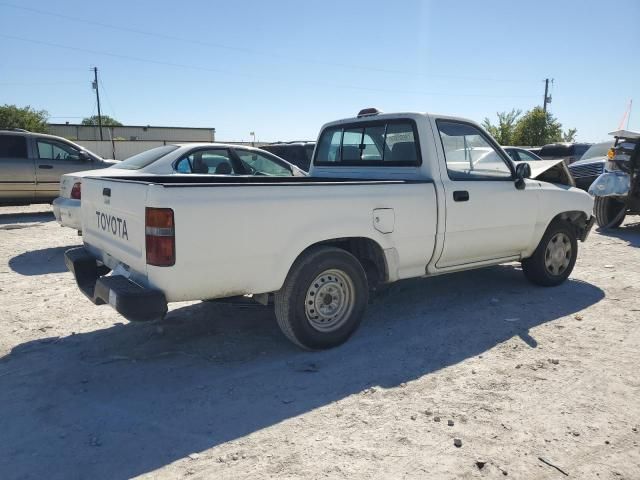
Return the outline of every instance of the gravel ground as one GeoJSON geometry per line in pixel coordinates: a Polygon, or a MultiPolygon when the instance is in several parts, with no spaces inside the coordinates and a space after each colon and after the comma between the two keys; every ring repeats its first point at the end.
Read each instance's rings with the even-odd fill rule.
{"type": "Polygon", "coordinates": [[[279,333],[271,308],[234,306],[211,302],[175,304],[163,324],[128,324],[108,306],[96,307],[81,295],[63,264],[63,250],[82,242],[75,232],[57,226],[48,206],[0,207],[0,478],[96,479],[153,478],[163,479],[324,478],[434,479],[485,478],[558,479],[568,477],[580,479],[640,479],[640,224],[627,222],[622,229],[607,235],[596,232],[583,244],[573,277],[557,289],[538,288],[526,283],[517,264],[439,277],[398,283],[372,301],[362,327],[345,346],[318,354],[299,351],[279,333]]]}

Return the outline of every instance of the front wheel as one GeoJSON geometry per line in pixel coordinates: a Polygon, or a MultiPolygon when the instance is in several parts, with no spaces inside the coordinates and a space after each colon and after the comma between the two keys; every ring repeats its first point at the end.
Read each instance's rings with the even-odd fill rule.
{"type": "Polygon", "coordinates": [[[294,263],[281,290],[275,294],[275,312],[278,324],[287,338],[302,348],[313,350],[332,348],[345,342],[359,326],[368,301],[368,289],[365,271],[358,260],[348,252],[334,247],[318,247],[308,251],[294,263]]]}
{"type": "Polygon", "coordinates": [[[572,225],[564,221],[556,220],[550,224],[532,256],[522,261],[523,272],[528,280],[535,284],[543,286],[555,286],[564,282],[572,272],[576,261],[578,249],[576,233],[572,225]]]}
{"type": "Polygon", "coordinates": [[[601,229],[614,229],[620,227],[625,218],[627,208],[626,203],[613,197],[596,197],[594,201],[594,211],[598,225],[601,229]]]}

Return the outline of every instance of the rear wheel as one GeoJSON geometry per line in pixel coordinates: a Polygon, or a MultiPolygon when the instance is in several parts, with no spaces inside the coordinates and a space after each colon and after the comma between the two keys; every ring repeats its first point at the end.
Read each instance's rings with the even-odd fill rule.
{"type": "Polygon", "coordinates": [[[601,229],[614,229],[620,227],[624,220],[625,219],[627,207],[625,203],[614,197],[596,197],[594,203],[594,211],[598,225],[601,229]]]}
{"type": "Polygon", "coordinates": [[[314,350],[334,347],[346,341],[359,326],[368,301],[368,289],[365,271],[359,261],[350,253],[340,249],[331,247],[318,247],[307,252],[294,263],[281,290],[275,294],[275,311],[278,324],[287,338],[302,348],[314,350]]]}
{"type": "Polygon", "coordinates": [[[532,256],[522,261],[523,272],[528,280],[535,284],[543,286],[556,286],[565,281],[571,273],[574,267],[578,252],[576,232],[572,225],[564,221],[556,220],[550,224],[532,256]]]}

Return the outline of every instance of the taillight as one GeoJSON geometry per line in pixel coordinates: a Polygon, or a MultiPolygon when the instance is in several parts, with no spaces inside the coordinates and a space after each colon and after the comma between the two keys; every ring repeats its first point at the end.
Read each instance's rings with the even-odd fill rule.
{"type": "Polygon", "coordinates": [[[146,254],[146,260],[147,264],[157,266],[171,266],[175,264],[175,238],[174,217],[173,210],[169,208],[151,208],[147,207],[145,214],[146,254]]]}
{"type": "Polygon", "coordinates": [[[70,197],[72,199],[76,199],[80,200],[81,198],[81,183],[79,182],[75,182],[71,190],[70,197]]]}

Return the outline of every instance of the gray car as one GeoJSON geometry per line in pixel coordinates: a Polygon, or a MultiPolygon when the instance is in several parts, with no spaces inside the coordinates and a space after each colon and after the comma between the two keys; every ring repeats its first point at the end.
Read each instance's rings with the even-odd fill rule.
{"type": "Polygon", "coordinates": [[[108,167],[118,162],[111,160],[105,160],[80,146],[60,137],[14,129],[0,131],[0,205],[12,204],[49,203],[59,195],[60,177],[67,173],[83,170],[98,169],[108,167]]]}

